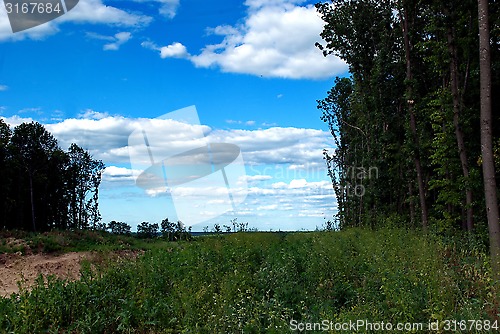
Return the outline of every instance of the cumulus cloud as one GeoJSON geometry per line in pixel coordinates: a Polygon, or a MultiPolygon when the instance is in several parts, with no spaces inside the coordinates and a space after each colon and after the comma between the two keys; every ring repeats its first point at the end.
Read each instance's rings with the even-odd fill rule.
{"type": "MultiPolygon", "coordinates": [[[[241,149],[246,166],[255,166],[269,164],[275,164],[287,165],[287,170],[297,173],[312,168],[323,168],[322,149],[332,146],[331,134],[327,131],[314,129],[287,127],[276,127],[252,130],[232,129],[228,130],[214,129],[204,125],[192,125],[167,119],[126,118],[121,116],[111,116],[107,113],[86,109],[81,112],[77,118],[69,118],[62,121],[50,124],[46,124],[46,128],[58,139],[61,147],[65,148],[74,142],[89,149],[97,158],[105,160],[113,164],[129,162],[129,153],[137,148],[129,147],[128,138],[132,132],[147,125],[151,130],[149,141],[161,155],[168,156],[171,151],[177,152],[191,148],[198,143],[193,142],[193,133],[200,133],[209,134],[204,138],[197,139],[200,147],[207,142],[220,143],[230,143],[236,145],[241,149]]],[[[15,126],[25,121],[31,121],[31,118],[20,118],[18,115],[3,119],[8,123],[15,126]]]]}
{"type": "MultiPolygon", "coordinates": [[[[194,183],[188,182],[169,188],[161,184],[154,188],[143,190],[135,187],[135,179],[143,172],[130,164],[130,154],[142,150],[139,146],[129,146],[129,137],[131,133],[147,126],[150,144],[159,158],[168,158],[172,152],[182,152],[197,145],[201,146],[209,142],[234,144],[240,148],[246,168],[246,176],[239,176],[231,187],[232,198],[247,196],[245,201],[233,212],[227,213],[227,219],[242,216],[249,219],[273,215],[284,217],[310,217],[311,219],[333,214],[335,200],[333,188],[327,176],[322,157],[323,148],[332,146],[331,136],[328,132],[314,129],[273,127],[268,129],[245,130],[237,129],[226,130],[212,129],[203,125],[191,125],[168,119],[127,118],[120,116],[111,116],[103,112],[86,109],[81,112],[78,117],[44,125],[58,140],[60,146],[65,149],[73,142],[89,150],[94,157],[103,161],[107,167],[103,175],[103,196],[110,198],[122,193],[122,197],[133,196],[138,201],[153,197],[159,199],[170,196],[175,196],[190,204],[195,212],[207,211],[206,215],[217,206],[227,205],[231,202],[223,196],[228,190],[223,181],[215,184],[211,181],[194,183]],[[192,137],[192,133],[208,133],[207,137],[194,142],[192,137]],[[206,200],[211,200],[210,206],[206,204],[206,200]],[[111,191],[113,195],[108,195],[107,191],[111,191]]],[[[33,119],[14,116],[8,118],[2,117],[11,127],[33,119]]]]}
{"type": "Polygon", "coordinates": [[[12,128],[13,128],[23,123],[28,123],[33,121],[33,119],[29,117],[21,117],[17,115],[13,115],[15,116],[6,117],[2,116],[0,118],[1,119],[12,128]]]}
{"type": "Polygon", "coordinates": [[[273,127],[268,129],[246,130],[237,129],[229,130],[213,130],[208,138],[213,142],[229,142],[238,145],[241,149],[244,155],[245,162],[248,166],[263,164],[284,164],[305,165],[313,162],[322,163],[322,151],[324,147],[331,147],[331,141],[329,132],[314,129],[273,127]]]}
{"type": "Polygon", "coordinates": [[[7,14],[4,6],[0,6],[0,41],[11,40],[13,41],[27,39],[42,39],[59,31],[59,24],[66,22],[100,24],[109,25],[119,27],[133,27],[137,28],[146,26],[153,20],[149,16],[132,13],[110,6],[103,4],[102,0],[80,0],[78,4],[70,11],[66,14],[54,20],[27,30],[16,33],[12,33],[7,14]]]}
{"type": "Polygon", "coordinates": [[[141,173],[141,171],[128,168],[124,167],[112,166],[107,166],[104,171],[103,176],[103,182],[121,182],[126,181],[129,183],[135,182],[135,178],[141,173]]]}
{"type": "MultiPolygon", "coordinates": [[[[215,67],[224,72],[248,74],[265,77],[272,77],[296,79],[320,79],[342,74],[347,71],[347,66],[344,61],[334,56],[324,57],[321,51],[315,47],[315,43],[320,40],[320,36],[324,23],[318,15],[313,5],[299,5],[304,1],[284,0],[252,0],[245,3],[248,7],[247,15],[241,24],[233,26],[223,25],[208,29],[208,33],[222,37],[221,43],[206,45],[199,54],[190,56],[186,51],[181,55],[191,60],[196,67],[215,67]]],[[[177,48],[187,50],[183,44],[176,43],[177,48]]]]}
{"type": "Polygon", "coordinates": [[[291,6],[289,2],[277,2],[266,4],[260,2],[252,5],[249,15],[246,19],[244,25],[237,27],[237,31],[213,31],[223,36],[222,43],[206,46],[199,55],[192,58],[195,65],[199,67],[217,66],[226,72],[252,74],[266,77],[299,78],[322,78],[338,74],[347,70],[344,62],[334,57],[324,57],[320,51],[314,45],[319,39],[319,35],[323,27],[323,22],[318,16],[313,6],[291,6]]]}
{"type": "Polygon", "coordinates": [[[152,21],[152,17],[127,12],[121,9],[103,4],[102,0],[80,0],[76,7],[65,15],[61,17],[60,22],[90,23],[95,24],[102,24],[118,26],[135,27],[142,27],[147,25],[152,21]]]}
{"type": "Polygon", "coordinates": [[[161,58],[184,58],[189,56],[189,55],[185,46],[180,43],[173,43],[173,44],[163,47],[160,48],[160,54],[161,58]]]}
{"type": "Polygon", "coordinates": [[[107,112],[101,112],[95,111],[91,109],[84,109],[86,110],[82,110],[78,115],[78,118],[85,119],[91,119],[98,120],[106,118],[110,116],[107,112]]]}
{"type": "Polygon", "coordinates": [[[150,41],[147,41],[140,44],[143,46],[143,47],[160,52],[160,56],[162,59],[169,58],[189,58],[190,56],[185,46],[180,43],[176,42],[169,45],[161,47],[150,41]]]}

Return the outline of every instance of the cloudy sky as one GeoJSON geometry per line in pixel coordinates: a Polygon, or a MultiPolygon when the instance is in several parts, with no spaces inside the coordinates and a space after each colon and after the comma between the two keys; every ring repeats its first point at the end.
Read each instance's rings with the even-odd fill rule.
{"type": "MultiPolygon", "coordinates": [[[[332,148],[333,142],[316,106],[316,100],[323,98],[331,87],[335,76],[346,75],[347,66],[334,56],[326,58],[314,46],[324,25],[313,7],[314,2],[295,0],[198,1],[192,0],[81,0],[72,10],[56,20],[13,34],[5,7],[0,6],[0,117],[13,126],[31,120],[41,122],[57,139],[64,150],[74,141],[107,165],[100,191],[100,207],[104,222],[118,219],[134,226],[143,221],[158,222],[167,216],[172,220],[192,218],[193,231],[215,223],[228,224],[233,217],[260,230],[289,230],[314,229],[335,213],[335,201],[322,158],[323,148],[332,148]],[[172,161],[180,161],[203,147],[210,147],[206,157],[211,164],[211,173],[191,172],[192,182],[184,179],[191,169],[168,166],[172,161]],[[169,171],[168,180],[175,183],[172,174],[180,175],[176,185],[166,182],[155,187],[136,185],[137,178],[145,175],[148,162],[169,171]],[[139,153],[148,131],[147,150],[139,153]],[[196,115],[188,120],[181,119],[184,114],[196,115]],[[224,143],[229,145],[205,146],[211,143],[224,143]],[[217,156],[222,160],[218,165],[213,163],[217,156]]],[[[190,162],[200,167],[203,160],[192,158],[190,162]]]]}

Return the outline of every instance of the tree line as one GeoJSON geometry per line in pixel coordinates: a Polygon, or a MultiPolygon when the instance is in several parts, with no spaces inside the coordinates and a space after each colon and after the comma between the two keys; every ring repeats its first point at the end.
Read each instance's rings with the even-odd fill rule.
{"type": "Polygon", "coordinates": [[[98,206],[98,192],[102,173],[105,167],[102,161],[94,159],[89,152],[73,143],[66,152],[58,146],[57,140],[39,122],[23,123],[12,129],[0,118],[0,175],[2,179],[0,186],[0,229],[16,229],[41,232],[56,229],[84,229],[96,227],[101,218],[98,206]]]}
{"type": "MultiPolygon", "coordinates": [[[[154,238],[160,236],[168,241],[191,240],[191,226],[187,229],[181,221],[174,222],[169,220],[168,218],[164,218],[160,224],[156,223],[143,222],[138,225],[136,236],[140,238],[154,238]]],[[[99,224],[99,229],[106,230],[114,234],[128,235],[132,235],[131,226],[123,222],[119,222],[112,220],[106,227],[106,224],[99,224]]]]}
{"type": "Polygon", "coordinates": [[[444,232],[461,229],[489,235],[491,250],[500,261],[500,232],[498,214],[498,190],[496,186],[500,180],[500,115],[499,111],[500,73],[500,5],[499,1],[467,0],[433,1],[423,0],[335,0],[315,5],[325,24],[322,34],[323,42],[315,44],[326,56],[337,55],[348,64],[350,77],[336,78],[334,85],[325,98],[318,101],[318,107],[323,113],[322,119],[328,124],[336,144],[336,150],[323,152],[338,201],[337,223],[341,228],[351,226],[378,226],[389,223],[405,224],[444,232]],[[377,168],[378,177],[366,177],[366,173],[350,173],[355,168],[377,168]],[[361,197],[351,190],[360,184],[365,191],[361,197]]]}

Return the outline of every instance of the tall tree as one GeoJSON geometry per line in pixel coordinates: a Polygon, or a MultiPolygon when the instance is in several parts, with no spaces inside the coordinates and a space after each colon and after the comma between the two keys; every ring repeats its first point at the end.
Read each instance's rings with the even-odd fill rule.
{"type": "Polygon", "coordinates": [[[417,130],[417,124],[415,110],[415,101],[414,86],[413,67],[414,67],[412,54],[413,44],[410,37],[410,31],[414,26],[415,16],[418,9],[414,1],[406,0],[401,0],[399,12],[403,35],[406,69],[406,97],[409,116],[409,121],[414,148],[413,159],[417,176],[417,180],[420,203],[422,225],[425,230],[428,226],[428,212],[426,196],[426,186],[424,178],[420,155],[420,145],[417,130]]]}
{"type": "MultiPolygon", "coordinates": [[[[323,119],[329,123],[332,132],[337,131],[343,143],[343,166],[335,166],[344,170],[338,174],[340,184],[351,184],[358,189],[364,189],[364,195],[359,196],[351,191],[343,205],[345,212],[349,212],[352,225],[355,221],[374,226],[390,212],[395,215],[407,215],[408,207],[413,208],[412,191],[408,192],[401,184],[409,184],[409,189],[413,189],[413,183],[417,184],[414,174],[415,167],[409,163],[417,150],[421,150],[406,133],[411,122],[404,106],[410,98],[405,98],[406,76],[406,67],[402,33],[396,13],[398,9],[393,1],[355,1],[339,0],[332,3],[322,3],[315,5],[326,24],[321,36],[326,43],[317,45],[323,52],[325,56],[332,54],[339,56],[349,64],[352,84],[352,91],[348,99],[349,104],[335,106],[338,99],[335,95],[340,87],[337,82],[327,99],[319,102],[318,107],[324,111],[323,119]],[[378,171],[377,177],[359,178],[358,168],[366,168],[378,171]],[[344,110],[341,115],[336,111],[339,107],[344,110]],[[339,119],[333,122],[328,119],[339,119]]],[[[423,185],[426,179],[423,170],[420,174],[423,185]]],[[[425,197],[425,192],[421,191],[421,197],[425,197]]]]}
{"type": "Polygon", "coordinates": [[[66,152],[59,148],[53,152],[50,158],[47,172],[46,181],[44,188],[46,199],[43,207],[49,228],[64,230],[68,228],[68,210],[69,194],[71,190],[68,185],[69,177],[68,169],[69,167],[69,156],[66,152]]]}
{"type": "Polygon", "coordinates": [[[12,133],[8,125],[0,118],[0,176],[1,180],[0,185],[0,228],[7,226],[8,219],[9,203],[10,199],[9,196],[10,188],[12,183],[12,179],[10,176],[9,164],[8,147],[12,133]]]}
{"type": "MultiPolygon", "coordinates": [[[[464,136],[461,124],[463,105],[463,95],[466,88],[468,73],[465,74],[462,92],[459,86],[459,68],[457,32],[453,25],[458,19],[456,13],[459,11],[453,10],[449,11],[446,6],[450,4],[446,4],[444,6],[444,12],[448,18],[447,36],[448,48],[450,60],[450,86],[453,104],[453,121],[461,166],[465,185],[465,192],[466,226],[468,231],[472,231],[473,227],[473,193],[470,180],[470,175],[468,157],[464,136]]],[[[465,71],[469,72],[469,62],[465,71]]],[[[455,3],[451,1],[450,5],[455,3]]]]}
{"type": "Polygon", "coordinates": [[[70,225],[74,228],[85,229],[93,226],[100,221],[100,215],[98,207],[98,191],[101,180],[102,173],[105,167],[102,161],[93,159],[89,152],[75,144],[71,144],[68,154],[69,156],[69,180],[68,184],[70,201],[69,202],[69,211],[70,225]]]}
{"type": "Polygon", "coordinates": [[[488,0],[478,0],[479,37],[480,73],[481,123],[481,150],[485,197],[489,234],[491,259],[493,272],[497,281],[500,280],[500,225],[494,162],[493,151],[492,128],[492,102],[491,89],[492,85],[491,72],[491,62],[488,0]]]}
{"type": "MultiPolygon", "coordinates": [[[[29,123],[22,123],[14,129],[11,141],[12,148],[20,166],[26,173],[28,178],[31,215],[32,230],[36,232],[37,226],[35,196],[36,181],[43,181],[49,162],[51,156],[58,147],[56,139],[38,122],[33,122],[29,123]]],[[[44,195],[40,192],[40,196],[44,195]]]]}
{"type": "Polygon", "coordinates": [[[349,180],[346,174],[347,167],[345,162],[349,161],[349,138],[347,126],[357,130],[351,126],[347,122],[351,108],[350,99],[352,92],[352,81],[348,78],[336,78],[334,87],[328,92],[328,96],[325,99],[317,101],[319,109],[323,110],[323,114],[321,118],[329,127],[336,146],[333,152],[324,151],[324,158],[327,165],[328,174],[331,180],[337,201],[337,207],[336,222],[340,228],[348,226],[350,221],[355,219],[352,214],[349,196],[349,180]]]}

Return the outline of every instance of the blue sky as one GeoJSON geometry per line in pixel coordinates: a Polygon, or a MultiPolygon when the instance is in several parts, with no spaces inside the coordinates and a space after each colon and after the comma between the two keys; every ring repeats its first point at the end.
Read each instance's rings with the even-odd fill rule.
{"type": "MultiPolygon", "coordinates": [[[[334,56],[324,58],[314,45],[320,38],[322,23],[313,7],[314,2],[294,0],[201,1],[187,0],[142,0],[126,1],[80,0],[77,6],[67,14],[45,24],[13,34],[4,8],[0,6],[0,117],[13,126],[25,121],[37,120],[56,136],[62,149],[75,141],[107,165],[100,191],[100,208],[104,221],[121,220],[134,226],[143,221],[157,222],[166,217],[178,219],[171,193],[148,193],[134,184],[139,172],[132,168],[128,138],[137,128],[146,124],[161,124],[165,138],[154,139],[175,147],[178,124],[159,121],[158,117],[187,106],[196,106],[200,124],[191,124],[192,129],[200,128],[207,141],[234,144],[240,148],[246,175],[241,176],[246,192],[246,198],[233,209],[192,226],[195,231],[215,223],[228,224],[233,217],[261,230],[285,230],[314,229],[335,213],[335,201],[322,158],[322,150],[333,146],[327,127],[320,119],[321,113],[316,108],[316,100],[323,98],[331,87],[335,76],[346,75],[347,66],[334,56]]],[[[210,208],[213,190],[202,191],[198,187],[198,194],[210,208]]],[[[188,183],[177,195],[190,197],[188,183]]],[[[187,147],[192,147],[192,140],[186,137],[187,147]]],[[[204,213],[195,204],[191,210],[204,213]]]]}

